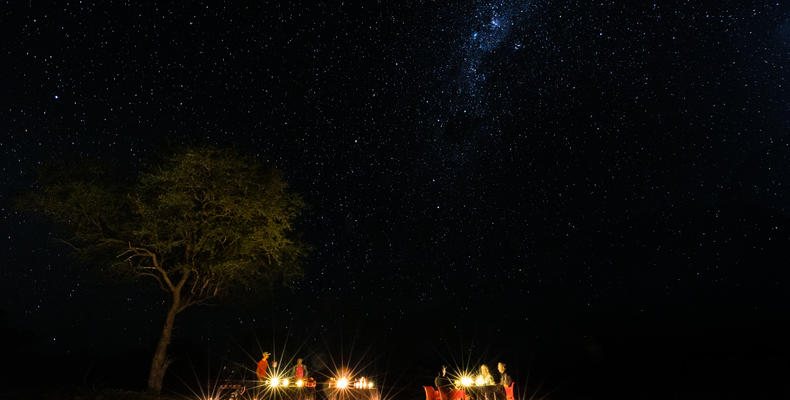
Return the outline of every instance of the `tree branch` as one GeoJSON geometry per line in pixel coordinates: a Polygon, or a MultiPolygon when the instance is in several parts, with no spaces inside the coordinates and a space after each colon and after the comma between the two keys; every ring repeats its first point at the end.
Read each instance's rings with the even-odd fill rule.
{"type": "Polygon", "coordinates": [[[182,304],[179,308],[179,312],[191,306],[204,303],[209,300],[218,296],[220,293],[222,285],[222,279],[210,274],[204,275],[197,274],[197,271],[193,271],[192,277],[193,277],[188,296],[183,300],[182,304]]]}
{"type": "MultiPolygon", "coordinates": [[[[131,265],[133,260],[138,259],[148,259],[153,265],[146,267],[139,265],[136,267],[132,266],[136,269],[152,269],[159,273],[160,283],[164,282],[171,292],[175,294],[180,291],[180,287],[176,287],[172,282],[167,272],[160,263],[155,253],[143,247],[134,247],[129,241],[128,245],[128,249],[118,255],[117,258],[122,258],[131,265]]],[[[186,279],[182,276],[182,282],[186,279]]]]}
{"type": "Polygon", "coordinates": [[[149,276],[155,279],[156,279],[157,282],[160,288],[161,289],[166,292],[170,292],[169,291],[165,286],[161,278],[156,274],[149,272],[137,272],[138,275],[143,276],[149,276]]]}

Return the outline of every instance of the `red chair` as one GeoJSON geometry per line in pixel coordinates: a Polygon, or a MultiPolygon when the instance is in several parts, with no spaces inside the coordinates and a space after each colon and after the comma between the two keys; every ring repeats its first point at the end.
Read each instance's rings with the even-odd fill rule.
{"type": "Polygon", "coordinates": [[[451,389],[449,395],[449,400],[466,400],[467,398],[466,394],[464,390],[455,389],[451,389]]]}
{"type": "Polygon", "coordinates": [[[514,393],[514,382],[510,382],[512,383],[508,386],[506,388],[505,386],[506,400],[515,400],[514,393]]]}
{"type": "Polygon", "coordinates": [[[439,392],[436,390],[431,386],[424,386],[424,388],[426,396],[426,400],[441,400],[440,397],[439,392]]]}
{"type": "Polygon", "coordinates": [[[450,400],[450,391],[446,387],[444,388],[440,388],[440,389],[436,391],[436,400],[450,400]]]}

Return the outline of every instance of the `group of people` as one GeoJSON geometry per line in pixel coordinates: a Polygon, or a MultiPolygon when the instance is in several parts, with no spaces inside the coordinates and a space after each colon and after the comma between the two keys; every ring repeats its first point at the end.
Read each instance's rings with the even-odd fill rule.
{"type": "MultiPolygon", "coordinates": [[[[512,379],[506,370],[506,364],[500,361],[497,365],[497,369],[499,373],[499,382],[496,381],[485,364],[481,365],[479,369],[479,373],[474,379],[474,386],[487,388],[487,390],[471,390],[468,393],[473,400],[499,400],[507,398],[505,388],[511,385],[512,379]]],[[[442,366],[434,382],[436,387],[442,395],[443,398],[449,398],[448,394],[450,389],[458,387],[447,375],[447,371],[446,366],[442,366]]]]}
{"type": "MultiPolygon", "coordinates": [[[[260,381],[265,381],[269,372],[269,360],[270,352],[263,352],[261,360],[257,363],[256,374],[260,381]]],[[[303,363],[303,359],[298,357],[296,365],[293,368],[291,377],[292,376],[296,382],[308,378],[308,374],[307,367],[303,363]]],[[[272,368],[277,368],[277,361],[272,361],[272,368]]]]}

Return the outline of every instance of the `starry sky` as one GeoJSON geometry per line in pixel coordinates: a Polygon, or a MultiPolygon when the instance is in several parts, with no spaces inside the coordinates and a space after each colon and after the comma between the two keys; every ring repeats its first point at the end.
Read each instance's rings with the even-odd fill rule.
{"type": "Polygon", "coordinates": [[[147,351],[163,313],[156,288],[132,288],[96,279],[52,243],[52,227],[42,219],[15,211],[12,199],[31,186],[37,166],[66,157],[95,159],[138,171],[179,146],[207,143],[243,149],[282,169],[294,189],[311,205],[299,226],[312,249],[303,281],[258,305],[223,305],[183,316],[184,330],[176,337],[175,352],[228,351],[277,340],[312,346],[356,342],[401,376],[431,376],[436,364],[448,359],[510,356],[518,374],[533,370],[572,394],[584,367],[628,358],[622,339],[656,358],[668,348],[687,365],[714,365],[726,351],[748,360],[783,349],[754,347],[754,336],[780,335],[790,297],[786,250],[790,237],[790,136],[790,91],[786,79],[790,65],[790,10],[785,2],[685,1],[646,2],[518,0],[437,2],[433,1],[185,2],[175,4],[79,1],[61,3],[0,2],[0,217],[2,221],[0,316],[9,338],[26,338],[22,353],[88,359],[147,351]],[[702,358],[689,357],[690,337],[706,337],[702,358]]]}

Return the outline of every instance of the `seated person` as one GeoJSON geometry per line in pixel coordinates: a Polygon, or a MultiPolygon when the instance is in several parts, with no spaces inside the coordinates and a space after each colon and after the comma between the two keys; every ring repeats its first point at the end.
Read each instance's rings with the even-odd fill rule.
{"type": "Polygon", "coordinates": [[[497,366],[500,376],[500,380],[499,385],[503,386],[504,387],[508,387],[512,383],[512,379],[508,373],[506,371],[506,364],[501,362],[499,362],[497,366]]]}
{"type": "Polygon", "coordinates": [[[443,399],[449,398],[450,391],[453,387],[453,385],[446,373],[446,366],[443,365],[438,373],[438,375],[435,379],[434,383],[440,394],[443,399]]]}
{"type": "Polygon", "coordinates": [[[479,386],[485,386],[494,385],[495,382],[488,368],[484,363],[480,367],[480,372],[476,380],[476,384],[479,386]]]}
{"type": "Polygon", "coordinates": [[[485,386],[479,389],[478,399],[490,400],[494,400],[494,392],[490,387],[496,384],[488,368],[484,363],[480,367],[480,372],[475,381],[476,386],[485,386]]]}
{"type": "Polygon", "coordinates": [[[506,395],[505,388],[510,386],[512,383],[512,379],[506,371],[506,364],[502,362],[497,363],[497,367],[500,377],[496,394],[497,400],[502,400],[506,399],[506,395]]]}
{"type": "Polygon", "coordinates": [[[303,363],[303,359],[298,357],[297,362],[297,363],[294,367],[294,376],[297,381],[300,380],[306,379],[308,376],[307,368],[306,367],[303,363]]]}

